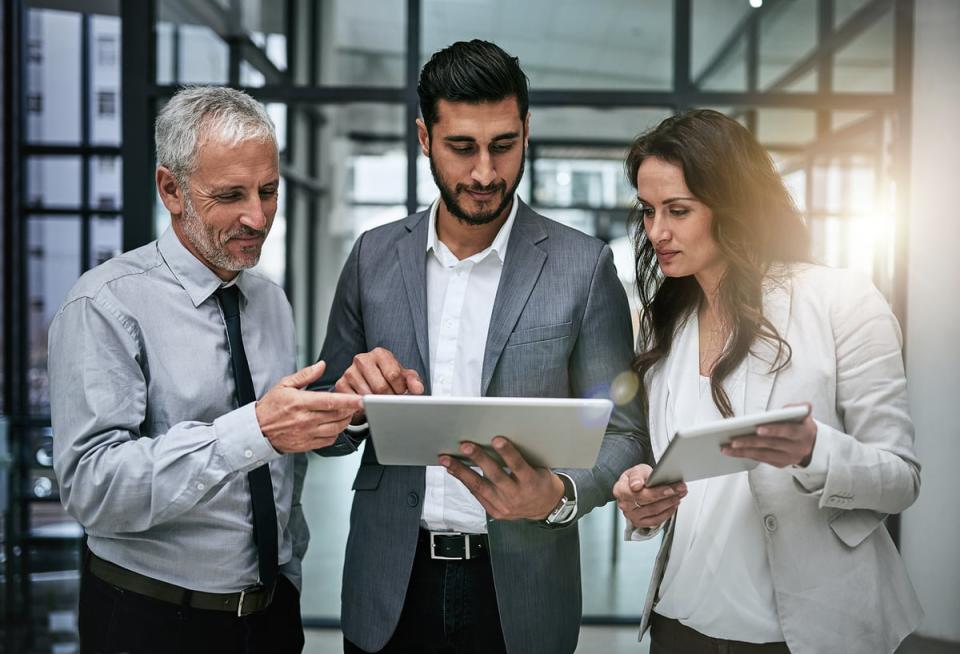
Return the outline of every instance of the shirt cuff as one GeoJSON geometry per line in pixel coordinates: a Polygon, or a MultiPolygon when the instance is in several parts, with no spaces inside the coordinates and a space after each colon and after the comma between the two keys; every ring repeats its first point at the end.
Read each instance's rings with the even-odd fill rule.
{"type": "Polygon", "coordinates": [[[806,467],[795,465],[790,466],[791,473],[799,485],[810,494],[822,490],[826,482],[829,461],[827,437],[828,427],[815,420],[817,427],[817,435],[810,461],[806,467]]]}
{"type": "Polygon", "coordinates": [[[625,529],[624,536],[624,540],[629,541],[634,541],[639,542],[648,540],[659,534],[662,530],[665,523],[652,527],[635,528],[628,523],[625,529]]]}
{"type": "MultiPolygon", "coordinates": [[[[562,472],[556,472],[556,474],[565,478],[569,481],[573,489],[574,503],[577,503],[578,499],[578,492],[575,480],[570,476],[562,472]]],[[[574,510],[565,520],[559,521],[554,525],[567,525],[574,521],[574,520],[578,514],[578,510],[574,510]]]]}
{"type": "Polygon", "coordinates": [[[243,472],[250,471],[269,461],[282,457],[264,436],[257,420],[254,401],[245,405],[214,420],[213,426],[217,437],[219,450],[232,470],[243,472]]]}

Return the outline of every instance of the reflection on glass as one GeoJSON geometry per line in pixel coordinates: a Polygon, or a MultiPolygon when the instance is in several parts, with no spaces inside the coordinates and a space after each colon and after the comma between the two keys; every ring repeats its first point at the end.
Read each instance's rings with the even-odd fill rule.
{"type": "MultiPolygon", "coordinates": [[[[228,82],[229,58],[229,47],[205,21],[205,14],[193,11],[191,3],[160,0],[157,4],[157,47],[156,51],[157,69],[157,80],[158,84],[196,83],[224,84],[228,82]]],[[[226,17],[223,24],[230,24],[226,17]]]]}
{"type": "Polygon", "coordinates": [[[691,77],[701,90],[730,91],[747,91],[746,42],[742,29],[744,22],[753,11],[746,2],[739,0],[692,0],[691,49],[691,77]],[[733,40],[731,49],[723,50],[725,45],[734,33],[740,34],[733,40]]]}
{"type": "Polygon", "coordinates": [[[760,22],[758,83],[760,89],[773,90],[791,91],[816,91],[816,75],[805,76],[800,82],[779,89],[778,81],[787,73],[803,58],[815,49],[817,44],[817,0],[793,0],[777,5],[772,11],[764,12],[760,22]]]}
{"type": "Polygon", "coordinates": [[[50,322],[81,272],[80,231],[80,219],[76,217],[46,216],[31,216],[27,222],[28,258],[27,266],[28,288],[28,400],[31,413],[42,413],[49,411],[49,394],[47,374],[47,333],[50,322]]]}
{"type": "Polygon", "coordinates": [[[673,5],[672,0],[647,0],[643,2],[622,2],[618,0],[596,0],[592,2],[565,2],[560,6],[553,0],[530,0],[520,3],[502,0],[479,3],[465,3],[460,0],[424,0],[422,8],[422,28],[423,40],[419,64],[424,64],[432,53],[456,41],[477,38],[494,42],[519,60],[534,89],[561,88],[588,89],[668,89],[672,87],[673,5]]]}
{"type": "Polygon", "coordinates": [[[891,93],[894,88],[894,17],[892,8],[850,43],[836,53],[834,58],[833,87],[836,92],[848,92],[891,93]]]}
{"type": "Polygon", "coordinates": [[[814,111],[790,109],[765,109],[756,110],[757,120],[757,128],[756,137],[763,145],[794,144],[806,144],[812,142],[816,136],[816,115],[814,111]]]}
{"type": "Polygon", "coordinates": [[[121,136],[120,54],[119,54],[121,30],[119,17],[108,16],[91,16],[90,21],[90,35],[89,50],[91,91],[89,100],[90,104],[90,139],[93,144],[119,145],[121,136]]]}
{"type": "MultiPolygon", "coordinates": [[[[320,83],[334,85],[403,86],[406,49],[406,3],[393,0],[324,0],[318,3],[318,13],[322,13],[316,28],[306,34],[299,42],[305,46],[320,49],[316,55],[321,63],[320,83]],[[316,43],[309,43],[312,38],[316,43]]],[[[298,73],[298,83],[307,83],[305,75],[298,73]]]]}
{"type": "Polygon", "coordinates": [[[28,51],[26,88],[27,94],[27,140],[36,143],[78,143],[81,137],[80,113],[80,86],[82,78],[80,68],[81,17],[79,13],[49,10],[28,9],[28,51]]]}
{"type": "Polygon", "coordinates": [[[81,200],[81,159],[77,156],[33,156],[27,158],[27,191],[26,204],[31,207],[79,207],[81,200]]]}

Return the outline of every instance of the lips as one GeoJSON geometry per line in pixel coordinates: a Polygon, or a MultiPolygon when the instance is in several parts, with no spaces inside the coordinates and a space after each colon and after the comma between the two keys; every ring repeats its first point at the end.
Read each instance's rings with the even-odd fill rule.
{"type": "Polygon", "coordinates": [[[672,260],[680,251],[668,250],[656,250],[657,260],[662,263],[666,263],[672,260]]]}
{"type": "Polygon", "coordinates": [[[480,201],[485,201],[494,198],[497,193],[497,190],[483,191],[468,190],[466,191],[473,199],[480,201]]]}

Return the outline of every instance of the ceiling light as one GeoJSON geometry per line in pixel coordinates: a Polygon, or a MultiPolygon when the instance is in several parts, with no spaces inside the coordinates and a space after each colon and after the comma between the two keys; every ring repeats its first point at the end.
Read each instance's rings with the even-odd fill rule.
{"type": "Polygon", "coordinates": [[[763,0],[749,0],[749,3],[751,7],[755,8],[759,8],[763,5],[763,0]]]}

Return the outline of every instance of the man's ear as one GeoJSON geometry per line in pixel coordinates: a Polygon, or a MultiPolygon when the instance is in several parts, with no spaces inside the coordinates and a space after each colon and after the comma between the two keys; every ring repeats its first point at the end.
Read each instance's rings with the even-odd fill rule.
{"type": "Polygon", "coordinates": [[[422,118],[418,118],[416,121],[418,135],[418,139],[420,143],[422,152],[425,156],[430,157],[430,134],[422,118]]]}
{"type": "Polygon", "coordinates": [[[158,166],[156,170],[156,185],[158,193],[163,204],[172,216],[180,216],[183,212],[184,202],[183,191],[172,172],[164,166],[158,166]]]}

